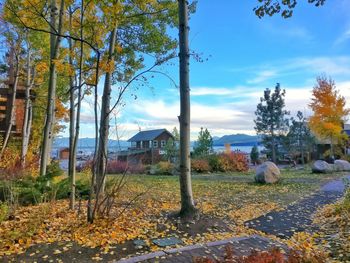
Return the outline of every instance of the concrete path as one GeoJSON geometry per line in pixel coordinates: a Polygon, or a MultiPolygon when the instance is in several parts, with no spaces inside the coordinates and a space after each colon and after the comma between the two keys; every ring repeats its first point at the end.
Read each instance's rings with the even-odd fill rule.
{"type": "MultiPolygon", "coordinates": [[[[345,188],[343,179],[332,181],[323,186],[320,190],[298,202],[289,206],[284,211],[274,211],[255,219],[245,222],[246,226],[283,238],[291,237],[295,232],[315,230],[311,218],[318,208],[327,204],[333,203],[343,196],[345,188]]],[[[160,262],[179,263],[194,262],[195,257],[207,257],[212,259],[221,258],[225,255],[225,247],[231,246],[236,256],[249,255],[253,250],[262,251],[266,251],[274,247],[280,247],[285,250],[288,248],[270,239],[256,235],[247,237],[235,238],[203,244],[199,244],[175,249],[165,250],[117,261],[113,263],[160,262]]],[[[350,180],[350,176],[345,177],[350,180]]]]}
{"type": "MultiPolygon", "coordinates": [[[[320,190],[310,196],[305,198],[299,202],[288,206],[285,210],[277,212],[278,211],[273,211],[265,215],[247,222],[244,224],[248,227],[270,234],[283,238],[289,238],[296,232],[316,230],[315,226],[313,226],[311,217],[316,212],[319,207],[336,202],[340,198],[343,196],[345,188],[343,178],[338,180],[332,181],[323,186],[320,190]]],[[[350,176],[347,177],[350,181],[350,176]]]]}
{"type": "Polygon", "coordinates": [[[225,254],[225,250],[226,246],[231,246],[235,255],[240,256],[245,255],[249,255],[252,250],[265,251],[277,246],[285,249],[287,249],[280,244],[267,238],[262,237],[260,236],[255,235],[247,237],[235,238],[219,241],[209,243],[200,245],[201,244],[196,245],[173,249],[160,251],[135,257],[127,259],[117,261],[114,263],[128,263],[145,262],[149,263],[154,262],[180,263],[192,262],[197,257],[207,257],[213,259],[218,258],[222,258],[225,254]]]}

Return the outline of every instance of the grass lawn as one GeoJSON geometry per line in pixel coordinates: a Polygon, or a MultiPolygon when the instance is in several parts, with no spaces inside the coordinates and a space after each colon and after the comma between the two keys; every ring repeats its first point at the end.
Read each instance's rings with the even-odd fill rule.
{"type": "MultiPolygon", "coordinates": [[[[203,212],[200,220],[194,224],[183,224],[175,219],[169,219],[168,214],[178,210],[180,198],[178,177],[171,176],[129,175],[126,179],[126,185],[119,194],[110,218],[98,219],[91,225],[86,222],[86,204],[84,200],[77,204],[77,211],[68,211],[68,200],[62,200],[18,209],[13,220],[4,221],[0,223],[0,255],[15,254],[28,251],[20,256],[9,257],[16,260],[30,257],[39,259],[47,254],[73,256],[87,247],[92,248],[84,253],[85,261],[101,258],[105,260],[119,258],[131,254],[160,249],[151,243],[152,238],[174,235],[182,239],[183,245],[251,234],[253,230],[244,227],[243,222],[252,219],[275,209],[281,209],[285,206],[319,189],[321,185],[332,179],[341,177],[343,173],[323,174],[313,174],[308,170],[282,170],[281,182],[275,185],[262,185],[254,183],[254,172],[242,173],[225,174],[193,175],[193,189],[196,206],[203,212]],[[131,242],[136,239],[144,239],[149,246],[138,249],[131,242]],[[51,246],[43,245],[51,242],[51,246]]],[[[107,185],[111,185],[116,180],[120,179],[120,175],[109,175],[107,185]]]]}

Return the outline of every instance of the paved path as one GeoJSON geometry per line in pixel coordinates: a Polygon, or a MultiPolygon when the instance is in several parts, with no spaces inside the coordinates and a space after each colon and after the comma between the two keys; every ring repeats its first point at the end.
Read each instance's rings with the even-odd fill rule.
{"type": "MultiPolygon", "coordinates": [[[[283,238],[289,238],[296,232],[315,230],[315,226],[313,226],[311,216],[316,212],[319,207],[336,202],[339,198],[343,196],[345,187],[342,178],[328,183],[325,185],[317,192],[297,203],[288,206],[285,210],[277,212],[278,211],[273,211],[265,215],[247,222],[246,221],[246,226],[270,234],[283,238]]],[[[350,179],[350,175],[346,178],[350,179]]]]}
{"type": "MultiPolygon", "coordinates": [[[[296,232],[314,230],[315,228],[312,224],[312,216],[320,206],[336,202],[339,198],[343,196],[345,188],[343,179],[332,181],[323,186],[320,190],[298,202],[289,206],[284,211],[274,211],[255,219],[245,222],[246,226],[262,231],[268,234],[272,234],[284,238],[290,237],[296,232]]],[[[256,235],[247,237],[235,238],[213,242],[202,245],[201,244],[174,249],[160,251],[135,257],[117,261],[114,263],[159,262],[180,263],[193,262],[195,257],[222,258],[225,254],[225,247],[229,245],[233,250],[235,255],[240,256],[250,254],[252,250],[265,251],[277,246],[287,249],[280,244],[267,238],[256,235]]],[[[350,180],[350,176],[346,177],[350,180]]]]}
{"type": "Polygon", "coordinates": [[[282,245],[261,236],[254,235],[247,237],[235,238],[219,241],[209,243],[202,245],[196,245],[173,249],[160,251],[140,256],[122,260],[117,261],[114,263],[128,263],[145,262],[149,263],[154,262],[180,263],[192,262],[197,257],[201,257],[205,256],[212,259],[218,258],[222,258],[225,254],[225,249],[227,245],[231,246],[235,255],[240,256],[245,255],[249,255],[252,250],[264,251],[268,250],[273,247],[279,246],[283,248],[282,245]]]}

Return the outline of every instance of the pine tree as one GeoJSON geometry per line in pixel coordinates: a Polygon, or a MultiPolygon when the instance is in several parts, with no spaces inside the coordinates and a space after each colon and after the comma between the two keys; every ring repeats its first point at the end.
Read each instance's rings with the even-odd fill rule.
{"type": "Polygon", "coordinates": [[[277,150],[279,142],[281,138],[286,132],[288,125],[288,119],[284,116],[289,115],[288,111],[284,110],[285,104],[284,98],[285,96],[285,90],[281,90],[279,82],[277,83],[273,94],[269,88],[264,91],[264,97],[260,98],[260,102],[257,106],[257,109],[255,113],[256,117],[255,124],[255,129],[258,135],[262,135],[262,140],[265,148],[270,152],[271,156],[273,162],[276,162],[278,153],[277,150]]]}
{"type": "Polygon", "coordinates": [[[250,157],[252,163],[255,164],[256,164],[259,158],[259,153],[258,148],[257,146],[253,146],[251,150],[250,157]]]}
{"type": "Polygon", "coordinates": [[[198,139],[194,148],[194,150],[193,154],[198,157],[200,156],[204,156],[209,155],[213,148],[213,141],[212,137],[210,133],[207,129],[208,128],[204,129],[201,126],[201,130],[199,133],[198,139]]]}
{"type": "Polygon", "coordinates": [[[315,143],[315,139],[312,133],[311,132],[306,119],[303,115],[301,111],[298,111],[296,118],[291,118],[291,124],[288,135],[287,136],[290,143],[290,150],[295,151],[299,153],[301,157],[302,164],[305,164],[305,157],[306,152],[311,152],[315,143]]]}

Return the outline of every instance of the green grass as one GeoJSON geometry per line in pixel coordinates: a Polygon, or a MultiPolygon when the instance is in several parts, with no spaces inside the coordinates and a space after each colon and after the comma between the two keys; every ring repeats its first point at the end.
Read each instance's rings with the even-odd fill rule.
{"type": "MultiPolygon", "coordinates": [[[[343,173],[321,174],[312,174],[310,170],[291,170],[285,169],[281,171],[281,181],[273,185],[265,185],[254,183],[254,172],[252,171],[244,174],[240,173],[235,173],[196,175],[192,176],[193,191],[195,200],[199,205],[210,203],[214,205],[217,210],[222,209],[226,211],[240,209],[246,206],[248,210],[251,204],[262,204],[275,203],[281,208],[308,195],[317,190],[328,181],[333,179],[342,177],[343,173]]],[[[179,193],[179,182],[177,176],[130,175],[127,178],[128,193],[131,195],[140,193],[144,191],[148,198],[165,202],[179,202],[180,198],[179,193]]],[[[117,174],[108,178],[120,178],[117,174]]]]}

